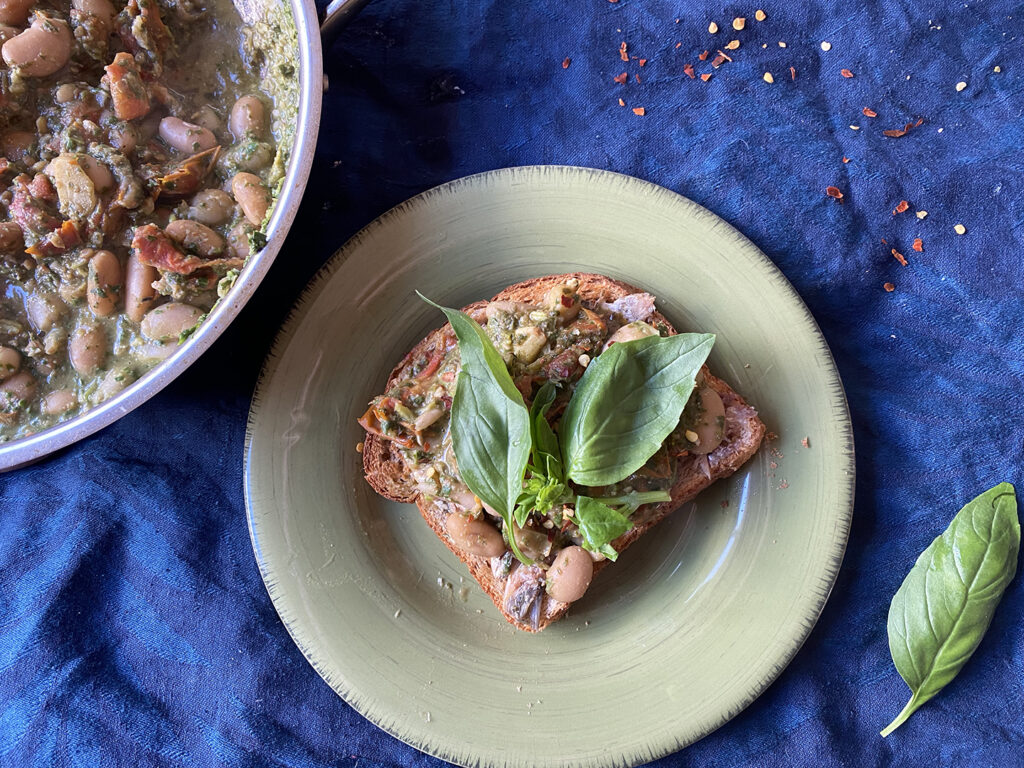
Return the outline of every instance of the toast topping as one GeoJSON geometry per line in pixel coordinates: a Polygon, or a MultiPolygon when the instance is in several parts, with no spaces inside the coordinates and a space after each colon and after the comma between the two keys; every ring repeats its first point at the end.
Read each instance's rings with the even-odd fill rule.
{"type": "Polygon", "coordinates": [[[452,325],[434,334],[397,368],[387,392],[373,400],[360,421],[365,430],[393,444],[422,503],[429,504],[451,546],[464,557],[486,561],[488,575],[502,585],[500,603],[506,615],[535,630],[548,603],[567,604],[579,599],[590,584],[596,562],[617,557],[615,542],[629,532],[648,507],[669,502],[677,479],[702,461],[709,471],[708,457],[725,437],[725,404],[699,373],[714,337],[676,333],[654,318],[654,298],[645,292],[625,295],[612,302],[581,300],[576,279],[551,286],[540,304],[496,300],[469,315],[444,309],[452,325]]]}

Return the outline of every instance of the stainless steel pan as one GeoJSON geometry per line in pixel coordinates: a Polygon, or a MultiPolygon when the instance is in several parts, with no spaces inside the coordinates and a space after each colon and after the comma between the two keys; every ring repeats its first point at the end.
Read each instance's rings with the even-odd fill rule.
{"type": "Polygon", "coordinates": [[[267,245],[250,259],[229,294],[216,306],[207,319],[176,353],[115,397],[74,418],[26,438],[0,444],[0,471],[12,469],[37,460],[101,429],[139,406],[170,383],[208,349],[240,312],[269,270],[295,218],[310,172],[319,128],[324,81],[321,36],[326,43],[360,10],[367,0],[332,0],[321,21],[312,0],[235,0],[242,20],[249,23],[266,16],[270,9],[281,15],[289,5],[295,29],[292,52],[299,63],[299,83],[297,113],[293,149],[284,181],[267,232],[267,245]]]}

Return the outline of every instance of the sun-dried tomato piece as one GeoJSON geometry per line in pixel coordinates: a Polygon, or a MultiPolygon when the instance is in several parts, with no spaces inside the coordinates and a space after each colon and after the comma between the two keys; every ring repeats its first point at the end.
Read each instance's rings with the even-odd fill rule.
{"type": "Polygon", "coordinates": [[[877,117],[877,112],[867,106],[862,109],[862,113],[869,118],[873,118],[877,117]]]}
{"type": "Polygon", "coordinates": [[[919,252],[923,252],[923,242],[921,238],[915,238],[912,245],[913,250],[919,252]]]}
{"type": "Polygon", "coordinates": [[[843,68],[840,72],[841,75],[845,78],[853,78],[854,74],[848,69],[843,68]]]}
{"type": "Polygon", "coordinates": [[[893,216],[907,211],[909,207],[909,203],[905,200],[901,200],[893,211],[893,216]]]}

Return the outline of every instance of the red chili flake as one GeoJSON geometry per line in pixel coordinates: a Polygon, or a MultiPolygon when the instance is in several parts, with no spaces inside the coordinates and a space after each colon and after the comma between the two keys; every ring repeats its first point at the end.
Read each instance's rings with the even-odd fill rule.
{"type": "Polygon", "coordinates": [[[905,200],[901,200],[892,213],[895,215],[905,212],[909,207],[909,203],[905,200]]]}
{"type": "Polygon", "coordinates": [[[886,292],[892,292],[895,290],[895,286],[892,282],[887,282],[883,284],[883,287],[886,292]]]}
{"type": "Polygon", "coordinates": [[[624,40],[620,46],[619,51],[620,57],[622,61],[629,62],[629,57],[627,51],[627,44],[624,40]]]}
{"type": "Polygon", "coordinates": [[[884,244],[888,244],[886,239],[885,238],[881,238],[881,243],[884,244]]]}
{"type": "Polygon", "coordinates": [[[644,58],[640,58],[638,61],[638,65],[642,67],[646,65],[647,61],[648,60],[644,58]]]}
{"type": "Polygon", "coordinates": [[[640,84],[641,82],[639,75],[635,74],[634,73],[634,77],[637,84],[640,84]]]}
{"type": "Polygon", "coordinates": [[[863,114],[868,117],[873,118],[877,117],[877,112],[865,106],[862,110],[863,114]]]}
{"type": "Polygon", "coordinates": [[[694,68],[692,64],[686,63],[683,68],[684,73],[691,79],[695,79],[694,68]]]}
{"type": "Polygon", "coordinates": [[[917,122],[913,123],[909,122],[901,129],[889,129],[883,131],[883,135],[894,138],[898,138],[906,135],[913,128],[920,126],[923,122],[923,118],[919,118],[917,122]]]}
{"type": "Polygon", "coordinates": [[[802,446],[806,448],[809,448],[809,437],[804,437],[801,441],[802,446]]]}
{"type": "Polygon", "coordinates": [[[620,107],[624,107],[625,105],[625,103],[623,99],[619,97],[618,102],[620,107]]]}
{"type": "Polygon", "coordinates": [[[791,66],[790,68],[791,78],[794,82],[796,78],[796,72],[795,68],[791,66]]]}
{"type": "Polygon", "coordinates": [[[619,0],[607,0],[611,3],[615,3],[619,2],[619,0]]]}
{"type": "Polygon", "coordinates": [[[853,78],[854,74],[848,69],[841,69],[840,74],[845,78],[853,78]]]}
{"type": "Polygon", "coordinates": [[[623,72],[618,75],[613,77],[613,81],[618,84],[625,84],[628,80],[628,72],[623,72]]]}
{"type": "Polygon", "coordinates": [[[899,252],[894,248],[890,250],[894,258],[903,266],[907,266],[908,263],[904,255],[899,252]]]}
{"type": "Polygon", "coordinates": [[[912,245],[913,250],[919,252],[923,252],[923,242],[921,238],[915,238],[912,245]]]}
{"type": "Polygon", "coordinates": [[[726,54],[720,49],[716,52],[720,55],[724,57],[726,61],[732,62],[733,60],[726,54]]]}
{"type": "Polygon", "coordinates": [[[570,66],[571,60],[571,59],[567,57],[563,60],[562,65],[562,69],[566,69],[570,66]]]}
{"type": "Polygon", "coordinates": [[[844,196],[842,192],[838,188],[834,186],[828,186],[825,191],[826,195],[837,200],[842,201],[844,196]]]}
{"type": "Polygon", "coordinates": [[[701,80],[705,82],[706,82],[710,80],[712,76],[711,73],[705,73],[700,75],[701,80]]]}
{"type": "Polygon", "coordinates": [[[711,62],[712,67],[716,69],[720,67],[726,61],[730,59],[720,52],[711,62]]]}
{"type": "Polygon", "coordinates": [[[677,42],[675,46],[676,49],[680,48],[682,44],[681,42],[677,42]]]}
{"type": "Polygon", "coordinates": [[[850,162],[850,160],[849,158],[844,156],[841,161],[845,164],[850,162]]]}
{"type": "Polygon", "coordinates": [[[708,58],[709,52],[708,50],[705,50],[698,56],[699,60],[704,61],[708,58]]]}
{"type": "Polygon", "coordinates": [[[643,107],[637,107],[632,109],[633,113],[639,116],[644,116],[645,114],[645,108],[643,107]]]}

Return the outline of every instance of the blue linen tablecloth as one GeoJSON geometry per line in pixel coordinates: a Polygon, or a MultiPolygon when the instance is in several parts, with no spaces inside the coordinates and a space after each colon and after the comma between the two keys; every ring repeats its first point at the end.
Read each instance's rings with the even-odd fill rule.
{"type": "Polygon", "coordinates": [[[1024,765],[1024,579],[1013,581],[987,636],[958,679],[886,741],[877,733],[902,707],[909,693],[889,660],[885,626],[889,601],[914,559],[964,502],[1000,480],[1018,481],[1024,449],[1021,269],[1024,186],[1021,5],[1008,2],[779,2],[763,5],[768,19],[755,22],[755,6],[650,0],[552,2],[375,0],[325,55],[329,79],[317,160],[299,218],[269,277],[236,323],[203,359],[153,400],[109,428],[46,461],[0,478],[0,763],[4,766],[438,766],[361,718],[324,684],[289,639],[262,586],[250,548],[241,493],[242,437],[252,388],[271,339],[303,285],[336,248],[369,220],[415,193],[462,175],[518,164],[559,163],[607,168],[662,184],[717,212],[757,243],[792,281],[824,329],[847,387],[858,449],[857,503],[849,547],[831,599],[805,646],[772,687],[727,726],[656,766],[755,766],[1024,765]],[[720,47],[734,60],[710,67],[720,47]],[[843,192],[843,204],[825,195],[829,185],[843,192]],[[748,19],[742,33],[731,30],[736,15],[748,19]],[[913,123],[906,137],[882,135],[913,123]]]}

